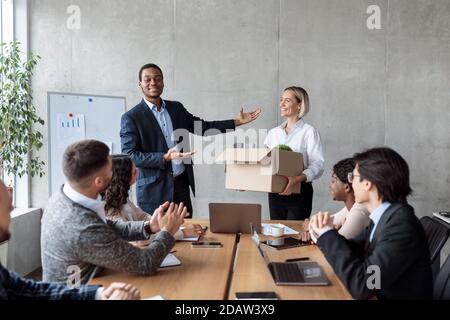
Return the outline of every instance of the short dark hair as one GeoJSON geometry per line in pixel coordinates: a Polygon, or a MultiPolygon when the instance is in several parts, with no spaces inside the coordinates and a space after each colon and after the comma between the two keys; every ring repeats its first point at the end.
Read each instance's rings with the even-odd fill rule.
{"type": "Polygon", "coordinates": [[[354,172],[353,171],[356,165],[355,162],[356,161],[352,158],[347,158],[342,160],[341,160],[334,165],[333,167],[333,171],[341,182],[349,185],[352,190],[352,186],[348,181],[348,173],[354,172]]]}
{"type": "Polygon", "coordinates": [[[63,157],[63,173],[70,182],[78,183],[83,183],[83,180],[102,168],[108,164],[109,151],[109,147],[102,142],[95,140],[81,140],[83,141],[76,142],[68,146],[65,151],[63,157]]]}
{"type": "Polygon", "coordinates": [[[407,162],[395,151],[389,148],[383,147],[379,148],[374,148],[354,155],[354,159],[357,165],[361,180],[365,179],[371,182],[377,187],[378,193],[382,200],[383,201],[394,203],[407,203],[407,196],[411,194],[412,190],[410,186],[409,169],[407,162]]]}
{"type": "Polygon", "coordinates": [[[142,66],[139,71],[139,76],[138,74],[139,81],[142,81],[142,75],[143,71],[147,69],[152,68],[156,69],[160,71],[162,77],[163,77],[163,73],[160,67],[155,64],[151,63],[149,63],[142,66]]]}

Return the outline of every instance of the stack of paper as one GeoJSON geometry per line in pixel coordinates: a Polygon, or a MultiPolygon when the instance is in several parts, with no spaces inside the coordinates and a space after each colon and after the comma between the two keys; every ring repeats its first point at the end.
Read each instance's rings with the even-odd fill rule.
{"type": "Polygon", "coordinates": [[[181,261],[174,255],[169,253],[162,262],[160,266],[160,268],[175,266],[177,266],[181,265],[181,261]]]}
{"type": "Polygon", "coordinates": [[[200,237],[201,236],[196,236],[192,237],[188,237],[180,239],[179,241],[194,242],[198,241],[200,237]]]}

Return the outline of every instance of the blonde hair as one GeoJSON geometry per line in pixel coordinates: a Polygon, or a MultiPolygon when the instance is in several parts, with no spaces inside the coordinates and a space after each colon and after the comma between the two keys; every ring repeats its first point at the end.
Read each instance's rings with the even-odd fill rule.
{"type": "Polygon", "coordinates": [[[307,94],[306,90],[301,87],[292,86],[287,88],[283,91],[291,91],[294,95],[297,100],[301,105],[298,115],[299,118],[306,116],[310,109],[308,92],[307,94]]]}

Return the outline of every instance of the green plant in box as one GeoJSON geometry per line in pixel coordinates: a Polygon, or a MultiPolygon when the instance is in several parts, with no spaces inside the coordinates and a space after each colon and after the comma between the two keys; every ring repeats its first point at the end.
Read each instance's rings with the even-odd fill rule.
{"type": "Polygon", "coordinates": [[[278,147],[277,148],[280,150],[288,151],[292,151],[292,150],[288,145],[284,144],[280,144],[276,146],[278,147]]]}

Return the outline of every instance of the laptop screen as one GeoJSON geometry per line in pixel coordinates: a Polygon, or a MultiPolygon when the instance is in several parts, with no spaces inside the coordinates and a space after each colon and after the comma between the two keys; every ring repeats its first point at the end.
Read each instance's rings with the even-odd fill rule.
{"type": "Polygon", "coordinates": [[[250,223],[251,237],[254,242],[255,243],[260,254],[264,260],[266,265],[268,266],[270,262],[264,252],[261,248],[259,235],[258,234],[252,223],[250,223]]]}

